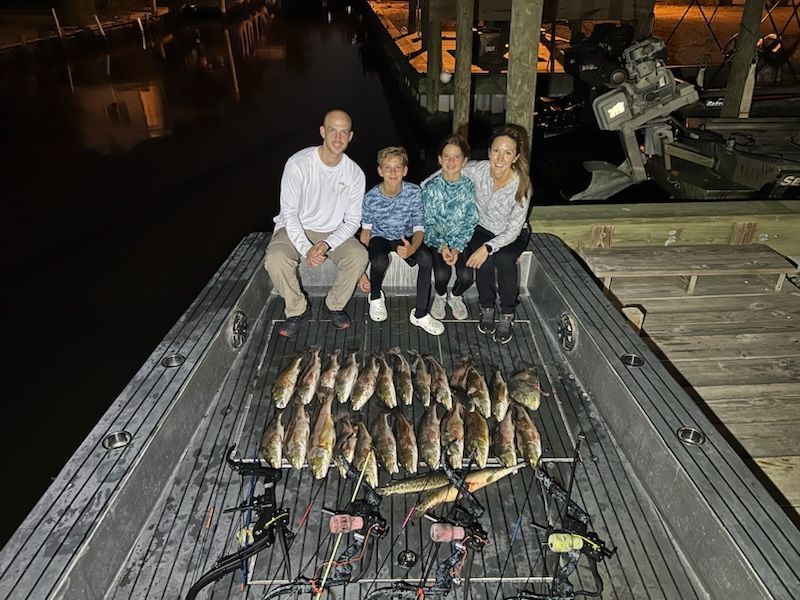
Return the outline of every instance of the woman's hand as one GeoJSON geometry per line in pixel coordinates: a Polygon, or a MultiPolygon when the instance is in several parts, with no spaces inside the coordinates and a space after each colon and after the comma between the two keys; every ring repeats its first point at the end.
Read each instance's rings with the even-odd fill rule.
{"type": "Polygon", "coordinates": [[[371,290],[371,284],[369,279],[365,272],[363,273],[360,278],[358,282],[358,286],[361,291],[368,294],[371,290]]]}
{"type": "Polygon", "coordinates": [[[466,267],[472,268],[479,269],[485,262],[489,256],[488,251],[485,245],[481,245],[477,250],[470,255],[466,262],[466,267]]]}

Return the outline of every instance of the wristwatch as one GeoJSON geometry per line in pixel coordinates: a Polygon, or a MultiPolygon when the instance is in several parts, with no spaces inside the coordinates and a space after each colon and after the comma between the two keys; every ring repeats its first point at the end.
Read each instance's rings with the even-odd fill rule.
{"type": "Polygon", "coordinates": [[[493,254],[494,250],[492,246],[488,243],[485,243],[484,245],[489,255],[493,254]]]}

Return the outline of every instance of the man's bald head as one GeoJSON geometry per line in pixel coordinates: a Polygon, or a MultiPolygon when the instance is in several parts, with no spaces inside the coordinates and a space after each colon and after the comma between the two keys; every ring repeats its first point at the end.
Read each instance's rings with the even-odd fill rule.
{"type": "Polygon", "coordinates": [[[353,137],[352,125],[352,121],[348,113],[339,109],[335,109],[326,113],[319,131],[323,141],[320,151],[320,155],[324,163],[332,166],[338,164],[353,137]]]}

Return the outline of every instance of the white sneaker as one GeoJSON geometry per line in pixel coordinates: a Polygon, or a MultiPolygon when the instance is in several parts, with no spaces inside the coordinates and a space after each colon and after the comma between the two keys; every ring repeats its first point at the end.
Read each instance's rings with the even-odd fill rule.
{"type": "Polygon", "coordinates": [[[446,314],[447,294],[441,296],[434,292],[434,296],[432,305],[429,313],[434,319],[441,320],[445,318],[446,314]]]}
{"type": "Polygon", "coordinates": [[[421,328],[429,334],[438,336],[444,332],[445,327],[441,322],[433,317],[431,313],[428,314],[421,318],[417,319],[415,313],[415,309],[412,309],[410,316],[410,321],[412,324],[421,328]]]}
{"type": "Polygon", "coordinates": [[[468,316],[468,310],[461,296],[454,296],[451,292],[448,296],[447,302],[451,308],[454,320],[465,320],[468,316]]]}
{"type": "Polygon", "coordinates": [[[369,315],[372,320],[376,322],[381,322],[386,320],[388,315],[385,302],[385,296],[382,290],[381,293],[381,297],[375,300],[369,299],[369,315]]]}

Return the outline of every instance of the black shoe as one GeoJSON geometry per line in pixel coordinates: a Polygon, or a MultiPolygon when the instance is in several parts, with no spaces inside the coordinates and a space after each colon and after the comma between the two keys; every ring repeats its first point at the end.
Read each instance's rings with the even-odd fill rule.
{"type": "Polygon", "coordinates": [[[479,332],[486,334],[493,334],[495,330],[494,311],[495,312],[493,307],[485,308],[480,306],[480,319],[477,326],[479,332]]]}
{"type": "Polygon", "coordinates": [[[506,344],[513,338],[512,326],[514,319],[514,313],[508,314],[501,314],[496,326],[493,337],[494,341],[500,344],[506,344]]]}
{"type": "Polygon", "coordinates": [[[335,311],[328,308],[326,303],[323,302],[323,314],[329,317],[333,326],[338,329],[343,330],[349,328],[351,324],[351,319],[344,310],[339,310],[335,311]]]}
{"type": "Polygon", "coordinates": [[[307,307],[306,311],[300,315],[288,317],[280,327],[278,331],[279,335],[286,337],[292,337],[296,335],[302,325],[311,318],[311,311],[309,307],[307,307]]]}

